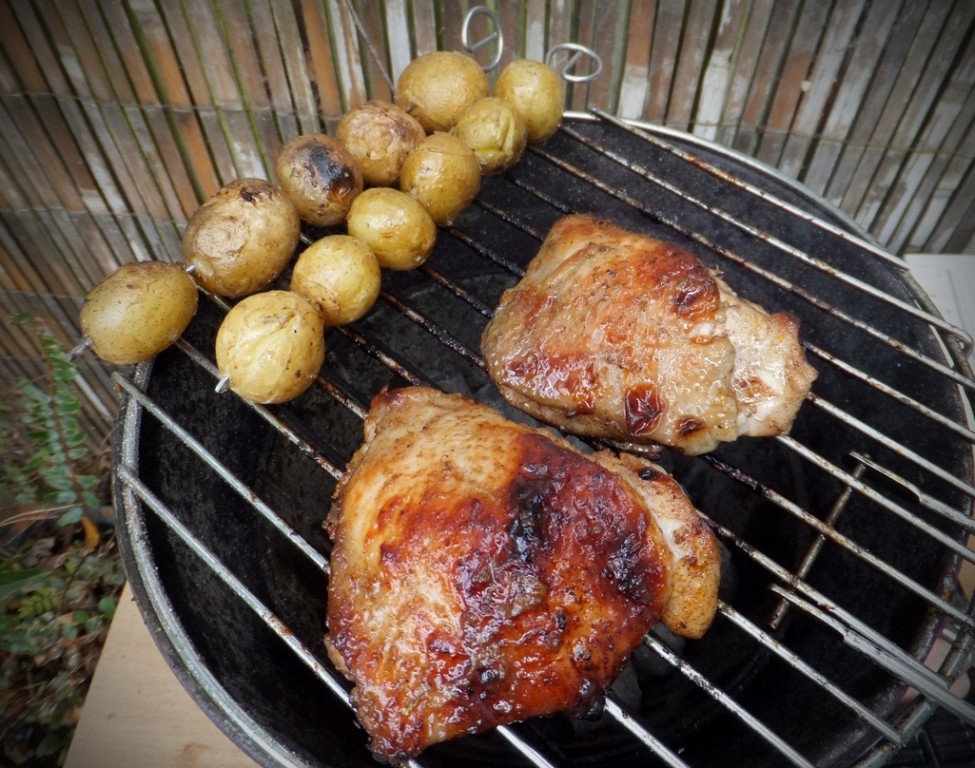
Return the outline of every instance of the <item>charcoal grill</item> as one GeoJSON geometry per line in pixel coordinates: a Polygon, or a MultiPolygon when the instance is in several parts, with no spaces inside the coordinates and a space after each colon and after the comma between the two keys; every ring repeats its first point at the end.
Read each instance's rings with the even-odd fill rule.
{"type": "MultiPolygon", "coordinates": [[[[975,560],[966,544],[973,522],[970,338],[942,319],[905,268],[843,215],[773,170],[689,135],[596,113],[569,114],[561,130],[504,175],[487,178],[475,203],[440,233],[434,255],[419,271],[385,274],[380,303],[352,326],[327,330],[327,359],[317,385],[291,404],[256,406],[219,389],[211,350],[226,302],[207,296],[181,342],[127,378],[117,377],[122,399],[115,463],[116,505],[123,556],[138,605],[170,665],[198,703],[227,734],[262,765],[355,766],[371,764],[365,738],[348,707],[347,685],[329,664],[323,646],[329,544],[321,527],[336,481],[362,437],[360,425],[372,396],[385,387],[429,384],[502,406],[484,371],[477,340],[503,289],[517,280],[557,216],[588,212],[689,248],[746,298],[799,317],[804,348],[820,375],[789,437],[741,440],[696,459],[665,452],[661,459],[713,525],[723,546],[724,570],[718,617],[703,640],[683,643],[652,631],[594,721],[551,716],[433,747],[412,763],[422,765],[879,766],[888,761],[938,706],[973,724],[975,708],[949,691],[949,683],[970,666],[975,626],[972,603],[958,592],[959,563],[975,560]],[[949,653],[933,668],[923,663],[937,638],[947,638],[949,653]]],[[[306,242],[325,233],[308,230],[306,242]]]]}

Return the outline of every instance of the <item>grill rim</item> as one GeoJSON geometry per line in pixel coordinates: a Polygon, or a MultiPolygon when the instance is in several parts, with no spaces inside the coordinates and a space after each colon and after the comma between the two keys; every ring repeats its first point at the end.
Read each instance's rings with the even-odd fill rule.
{"type": "MultiPolygon", "coordinates": [[[[116,515],[124,520],[130,538],[121,537],[120,542],[123,551],[128,576],[133,585],[133,593],[142,614],[149,624],[156,643],[184,686],[212,720],[250,755],[259,761],[266,759],[269,746],[274,754],[286,754],[288,762],[294,763],[296,755],[273,739],[267,740],[253,737],[261,730],[218,683],[215,688],[222,694],[215,697],[192,673],[202,663],[195,651],[187,658],[178,646],[178,633],[172,634],[164,619],[169,601],[157,604],[158,595],[152,595],[153,579],[145,580],[140,568],[129,568],[128,563],[140,563],[136,544],[144,540],[145,532],[141,517],[144,504],[115,470],[112,479],[123,491],[115,493],[116,515]],[[241,715],[239,722],[224,723],[228,704],[241,715]]],[[[633,123],[635,125],[726,156],[735,161],[744,161],[760,173],[787,184],[804,199],[819,208],[832,208],[831,215],[847,224],[869,243],[869,236],[844,213],[777,171],[736,152],[691,135],[647,124],[633,123]]],[[[122,440],[117,440],[114,460],[117,468],[125,461],[138,463],[138,435],[143,411],[141,406],[125,393],[122,393],[119,423],[122,427],[122,440]]],[[[906,739],[924,724],[937,705],[924,697],[917,697],[913,710],[901,716],[901,721],[913,721],[905,733],[906,739]]],[[[973,640],[970,635],[960,633],[961,643],[956,643],[945,662],[949,667],[955,659],[954,672],[959,672],[968,661],[973,640]]],[[[946,347],[945,352],[970,379],[972,370],[960,349],[954,338],[935,332],[946,347]]],[[[932,314],[940,317],[937,308],[904,266],[898,275],[916,299],[929,306],[932,314]]],[[[138,365],[131,381],[144,391],[151,376],[153,361],[138,365]]],[[[581,116],[588,121],[598,121],[598,117],[586,113],[581,116]]],[[[579,119],[579,113],[566,113],[567,119],[579,119]]],[[[871,759],[858,765],[883,765],[871,759]]],[[[900,747],[890,744],[884,746],[892,753],[900,747]]],[[[970,398],[962,394],[961,400],[970,407],[970,398]]]]}

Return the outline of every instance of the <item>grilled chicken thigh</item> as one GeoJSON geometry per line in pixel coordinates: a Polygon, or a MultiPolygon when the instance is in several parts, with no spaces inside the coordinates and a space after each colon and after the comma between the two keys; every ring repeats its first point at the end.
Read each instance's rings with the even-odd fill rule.
{"type": "Polygon", "coordinates": [[[611,439],[625,443],[663,445],[700,455],[740,436],[766,436],[787,433],[816,376],[798,341],[798,321],[786,313],[771,314],[736,295],[728,285],[684,249],[577,214],[557,221],[520,282],[505,293],[481,340],[490,376],[510,403],[537,418],[579,435],[611,439]]]}
{"type": "Polygon", "coordinates": [[[715,613],[720,562],[715,538],[674,480],[648,461],[599,453],[588,458],[553,433],[509,422],[493,410],[460,396],[417,387],[377,395],[365,423],[365,439],[341,480],[325,526],[333,539],[328,597],[326,647],[335,666],[353,682],[352,703],[377,758],[395,763],[439,742],[506,723],[563,710],[586,711],[613,680],[643,635],[661,618],[677,633],[698,638],[707,628],[715,613]]]}

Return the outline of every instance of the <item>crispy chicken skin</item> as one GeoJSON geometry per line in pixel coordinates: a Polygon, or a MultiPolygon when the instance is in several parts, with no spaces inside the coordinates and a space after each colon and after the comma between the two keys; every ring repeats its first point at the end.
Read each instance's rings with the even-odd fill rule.
{"type": "Polygon", "coordinates": [[[719,555],[714,537],[675,482],[659,468],[641,459],[619,459],[605,451],[588,458],[553,433],[509,422],[489,407],[432,389],[415,387],[378,394],[364,423],[365,439],[340,482],[325,525],[332,539],[325,646],[332,661],[353,683],[351,701],[377,758],[395,764],[433,744],[507,723],[564,710],[584,712],[597,701],[643,636],[662,617],[675,631],[695,638],[707,630],[716,608],[719,555]]]}
{"type": "Polygon", "coordinates": [[[734,294],[731,288],[685,249],[586,216],[574,215],[557,220],[520,282],[504,294],[480,341],[489,374],[509,402],[532,416],[576,434],[635,444],[666,445],[688,454],[702,454],[740,436],[768,436],[787,433],[816,376],[798,342],[798,320],[785,313],[771,314],[734,294]]]}

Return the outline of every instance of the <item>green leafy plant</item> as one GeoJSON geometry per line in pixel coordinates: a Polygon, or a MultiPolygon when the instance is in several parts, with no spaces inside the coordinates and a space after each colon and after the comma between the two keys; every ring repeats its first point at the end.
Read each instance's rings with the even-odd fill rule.
{"type": "Polygon", "coordinates": [[[77,419],[80,408],[76,363],[53,336],[28,318],[17,318],[20,323],[31,326],[39,339],[45,365],[43,374],[33,381],[20,380],[0,400],[0,455],[4,456],[0,474],[0,738],[3,764],[55,766],[62,763],[125,579],[112,534],[98,528],[110,495],[105,450],[95,445],[77,419]]]}
{"type": "MultiPolygon", "coordinates": [[[[94,465],[91,441],[76,417],[81,408],[76,385],[77,367],[56,338],[35,324],[45,362],[45,376],[39,381],[18,380],[13,395],[0,401],[0,413],[4,418],[4,428],[0,433],[0,453],[6,457],[0,477],[0,496],[6,507],[11,504],[35,517],[45,517],[56,514],[60,525],[90,522],[104,503],[97,490],[104,477],[91,471],[94,465]]],[[[85,525],[88,536],[93,535],[94,526],[85,525]]],[[[25,325],[33,321],[19,317],[16,321],[25,325]]]]}

